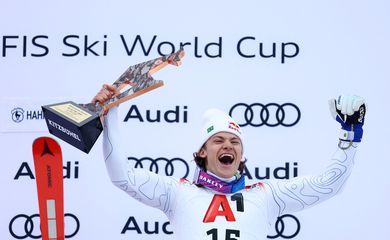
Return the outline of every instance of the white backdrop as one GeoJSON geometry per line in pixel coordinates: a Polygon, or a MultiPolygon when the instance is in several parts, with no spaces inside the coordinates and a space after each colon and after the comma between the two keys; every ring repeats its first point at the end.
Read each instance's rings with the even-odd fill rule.
{"type": "MultiPolygon", "coordinates": [[[[42,1],[1,1],[0,21],[0,77],[3,86],[1,95],[0,144],[3,155],[0,179],[2,194],[0,208],[0,239],[28,239],[40,233],[34,218],[35,227],[25,225],[23,218],[12,218],[25,214],[30,216],[38,212],[31,144],[36,137],[49,135],[40,111],[41,105],[70,100],[85,103],[91,99],[103,83],[113,83],[128,66],[167,54],[184,42],[186,54],[181,67],[168,66],[153,76],[164,81],[165,86],[122,105],[120,109],[121,119],[125,118],[131,108],[137,107],[145,121],[131,118],[121,123],[129,157],[173,158],[178,157],[186,160],[191,169],[190,180],[195,164],[192,160],[192,153],[197,147],[196,137],[202,112],[212,106],[228,111],[237,103],[274,103],[278,104],[293,103],[299,108],[301,116],[297,124],[291,127],[244,126],[245,149],[248,160],[248,170],[252,177],[249,183],[257,181],[255,171],[264,176],[267,168],[271,171],[289,165],[289,176],[309,174],[325,167],[336,147],[339,126],[329,115],[327,100],[342,93],[361,95],[368,101],[368,108],[364,136],[356,158],[356,166],[342,194],[314,208],[293,215],[299,219],[300,230],[292,218],[285,219],[286,228],[277,239],[287,238],[297,232],[295,239],[386,239],[389,212],[388,202],[390,181],[387,176],[390,165],[387,155],[388,144],[386,138],[390,133],[387,121],[390,117],[385,105],[389,87],[390,26],[389,4],[386,0],[306,1],[245,1],[232,3],[225,1],[138,1],[68,1],[64,2],[42,1]],[[171,123],[164,120],[152,123],[145,120],[147,110],[154,116],[157,111],[165,112],[179,108],[179,122],[171,123]],[[17,118],[16,112],[21,113],[23,118],[17,118]]],[[[136,202],[111,184],[102,161],[101,137],[90,153],[86,154],[61,141],[64,162],[65,212],[76,216],[78,223],[71,217],[65,218],[66,234],[75,239],[156,239],[156,234],[147,234],[158,226],[158,239],[171,239],[170,227],[162,213],[136,202]]],[[[287,108],[285,121],[290,124],[298,117],[292,108],[287,108]]],[[[240,121],[244,120],[242,111],[233,116],[240,121]]],[[[270,115],[269,123],[275,121],[275,115],[270,115]]]]}

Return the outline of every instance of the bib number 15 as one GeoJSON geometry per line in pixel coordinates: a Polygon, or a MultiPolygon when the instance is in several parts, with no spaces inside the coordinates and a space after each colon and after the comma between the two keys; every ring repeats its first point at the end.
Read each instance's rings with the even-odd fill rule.
{"type": "MultiPolygon", "coordinates": [[[[225,240],[238,240],[238,237],[240,237],[240,231],[238,230],[226,229],[225,240]]],[[[207,234],[212,236],[212,240],[218,240],[218,230],[217,228],[213,228],[206,232],[207,234]]]]}

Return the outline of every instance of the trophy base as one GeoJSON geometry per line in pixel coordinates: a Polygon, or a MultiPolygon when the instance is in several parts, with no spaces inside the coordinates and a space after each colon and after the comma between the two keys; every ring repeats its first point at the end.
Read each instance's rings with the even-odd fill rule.
{"type": "Polygon", "coordinates": [[[103,127],[99,115],[71,101],[65,102],[42,106],[43,113],[50,133],[86,153],[89,153],[94,144],[103,130],[103,127]]]}

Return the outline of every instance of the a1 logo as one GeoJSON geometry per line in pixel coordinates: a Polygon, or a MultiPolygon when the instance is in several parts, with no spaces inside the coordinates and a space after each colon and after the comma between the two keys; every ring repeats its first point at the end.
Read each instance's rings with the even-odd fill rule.
{"type": "MultiPolygon", "coordinates": [[[[217,216],[224,216],[227,222],[228,221],[236,221],[234,214],[227,199],[226,195],[215,194],[213,197],[204,217],[203,220],[204,223],[214,222],[217,216]]],[[[236,201],[236,205],[237,211],[242,212],[244,212],[244,205],[243,196],[240,192],[235,194],[231,196],[231,201],[236,201]]]]}

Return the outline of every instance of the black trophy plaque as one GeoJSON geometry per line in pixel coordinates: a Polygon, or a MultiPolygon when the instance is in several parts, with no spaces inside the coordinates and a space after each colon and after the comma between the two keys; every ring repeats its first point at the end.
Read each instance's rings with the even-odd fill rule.
{"type": "Polygon", "coordinates": [[[120,91],[128,85],[130,88],[118,94],[110,99],[102,105],[97,103],[79,104],[70,101],[42,106],[43,113],[50,133],[86,153],[90,151],[101,133],[103,129],[101,119],[107,110],[124,102],[138,96],[155,89],[155,88],[163,86],[163,81],[153,79],[152,74],[169,64],[177,66],[181,65],[181,60],[184,56],[184,49],[180,50],[168,56],[158,58],[131,66],[112,84],[120,91]]]}

